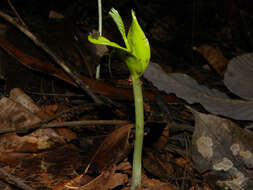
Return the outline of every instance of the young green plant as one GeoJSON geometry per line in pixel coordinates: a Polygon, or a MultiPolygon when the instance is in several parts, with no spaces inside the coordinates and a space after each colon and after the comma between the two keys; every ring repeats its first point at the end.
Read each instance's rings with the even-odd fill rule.
{"type": "Polygon", "coordinates": [[[135,126],[136,128],[133,161],[133,168],[131,186],[131,190],[133,190],[137,187],[141,185],[142,156],[142,149],[144,133],[144,113],[143,102],[142,89],[141,84],[140,77],[148,66],[150,58],[150,48],[148,40],[145,35],[138,23],[137,19],[133,10],[131,11],[132,17],[132,22],[129,30],[127,36],[126,35],[125,28],[122,19],[117,11],[113,7],[108,14],[112,17],[118,28],[124,41],[126,47],[123,47],[112,41],[102,36],[97,36],[89,35],[88,40],[92,43],[97,44],[101,44],[113,47],[119,50],[121,58],[126,64],[130,72],[132,80],[134,96],[135,108],[135,120],[136,118],[135,126]]]}

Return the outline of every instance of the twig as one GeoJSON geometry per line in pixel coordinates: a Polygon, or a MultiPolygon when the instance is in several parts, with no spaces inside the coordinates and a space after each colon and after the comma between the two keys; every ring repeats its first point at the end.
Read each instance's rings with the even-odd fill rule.
{"type": "Polygon", "coordinates": [[[28,27],[21,17],[18,13],[13,5],[10,0],[8,0],[8,3],[12,10],[18,18],[19,20],[22,24],[22,25],[28,29],[28,27]]]}
{"type": "Polygon", "coordinates": [[[71,70],[63,60],[58,56],[57,56],[55,52],[51,51],[47,45],[39,40],[35,35],[31,33],[28,29],[21,25],[16,22],[15,19],[1,11],[0,12],[0,16],[9,22],[21,31],[28,37],[38,46],[42,48],[49,56],[51,56],[58,65],[77,83],[93,100],[95,102],[99,104],[103,104],[102,100],[99,99],[90,89],[88,85],[83,82],[80,78],[80,77],[79,73],[74,70],[71,70]]]}
{"type": "Polygon", "coordinates": [[[54,123],[44,124],[39,128],[54,128],[67,126],[69,127],[78,126],[82,128],[83,126],[92,125],[116,125],[127,124],[131,122],[124,120],[82,120],[80,121],[74,121],[66,122],[54,123]]]}
{"type": "Polygon", "coordinates": [[[8,182],[10,181],[12,185],[13,184],[19,188],[25,190],[34,190],[33,188],[27,185],[19,179],[5,171],[3,168],[0,168],[0,174],[4,176],[4,177],[8,179],[4,179],[8,182]]]}
{"type": "Polygon", "coordinates": [[[66,122],[52,123],[46,124],[43,122],[36,124],[28,126],[21,127],[15,128],[14,127],[4,128],[0,129],[0,135],[1,133],[18,132],[26,132],[30,130],[41,128],[50,128],[69,127],[73,127],[77,126],[81,128],[85,128],[90,125],[121,125],[130,123],[130,121],[122,120],[83,120],[79,121],[74,121],[66,122]]]}

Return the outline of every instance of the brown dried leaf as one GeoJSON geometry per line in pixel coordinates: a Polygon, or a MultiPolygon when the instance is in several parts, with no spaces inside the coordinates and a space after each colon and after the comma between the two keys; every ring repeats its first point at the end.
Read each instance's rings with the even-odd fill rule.
{"type": "Polygon", "coordinates": [[[56,131],[57,134],[62,138],[68,142],[73,141],[71,140],[77,139],[77,134],[71,130],[66,128],[55,128],[54,131],[56,131]]]}
{"type": "Polygon", "coordinates": [[[19,136],[15,133],[11,133],[5,134],[0,136],[0,151],[5,152],[32,152],[36,152],[54,147],[58,144],[63,144],[65,143],[64,139],[60,136],[52,129],[47,128],[49,129],[39,129],[28,135],[23,136],[19,136]]]}
{"type": "Polygon", "coordinates": [[[48,119],[49,117],[46,113],[39,108],[31,98],[20,89],[19,88],[15,88],[10,91],[10,99],[11,99],[17,103],[18,103],[24,107],[32,113],[36,115],[41,119],[48,119]]]}
{"type": "Polygon", "coordinates": [[[41,106],[41,110],[51,116],[53,116],[55,114],[59,107],[60,106],[56,104],[53,104],[49,105],[43,105],[41,106]]]}
{"type": "Polygon", "coordinates": [[[176,190],[177,188],[173,185],[169,183],[158,181],[160,180],[148,178],[146,175],[143,175],[142,180],[142,185],[143,183],[141,190],[148,190],[152,189],[159,190],[176,190]]]}
{"type": "Polygon", "coordinates": [[[209,63],[216,71],[220,76],[223,76],[224,72],[229,60],[223,56],[222,52],[208,45],[204,45],[197,47],[193,47],[193,50],[195,50],[199,52],[209,63]]]}
{"type": "Polygon", "coordinates": [[[104,171],[97,177],[93,180],[87,184],[79,188],[79,190],[105,190],[112,189],[116,186],[114,185],[120,185],[124,184],[127,179],[128,179],[127,175],[121,174],[115,174],[115,167],[111,167],[113,168],[104,171]]]}
{"type": "Polygon", "coordinates": [[[128,153],[130,146],[128,141],[131,128],[133,127],[133,124],[130,124],[126,125],[116,129],[109,135],[107,137],[100,146],[96,152],[92,157],[88,166],[86,169],[86,173],[89,168],[93,170],[97,170],[100,171],[106,167],[107,167],[119,161],[128,153]]]}
{"type": "Polygon", "coordinates": [[[162,157],[162,155],[158,154],[159,153],[155,154],[150,151],[145,151],[148,157],[143,159],[143,166],[147,171],[153,175],[158,177],[163,181],[168,181],[168,180],[172,175],[173,177],[174,171],[173,167],[171,164],[167,159],[162,157]]]}
{"type": "Polygon", "coordinates": [[[8,152],[4,152],[6,151],[2,152],[0,150],[0,162],[1,162],[13,167],[19,164],[20,164],[21,161],[30,156],[32,155],[29,153],[24,153],[8,152]]]}
{"type": "Polygon", "coordinates": [[[38,123],[41,122],[41,119],[32,113],[28,110],[26,108],[10,99],[3,97],[0,101],[0,133],[2,132],[6,132],[6,130],[12,131],[11,130],[15,131],[19,129],[24,128],[27,126],[30,126],[38,123]]]}
{"type": "Polygon", "coordinates": [[[54,188],[54,190],[70,190],[74,189],[83,190],[105,190],[112,189],[120,185],[124,185],[128,180],[128,176],[126,174],[116,173],[115,172],[116,167],[111,167],[111,168],[104,171],[98,176],[95,178],[91,180],[90,178],[85,175],[81,175],[71,180],[63,185],[54,188]]]}
{"type": "MultiPolygon", "coordinates": [[[[66,145],[59,147],[55,148],[49,151],[44,151],[40,153],[36,154],[32,153],[2,153],[7,154],[6,159],[12,160],[11,164],[12,164],[8,171],[13,174],[18,178],[23,179],[24,181],[35,189],[52,189],[56,186],[65,182],[71,178],[74,178],[76,175],[76,169],[81,167],[82,163],[80,162],[79,151],[81,151],[72,145],[66,145]]],[[[0,159],[2,155],[0,152],[0,159]]]]}

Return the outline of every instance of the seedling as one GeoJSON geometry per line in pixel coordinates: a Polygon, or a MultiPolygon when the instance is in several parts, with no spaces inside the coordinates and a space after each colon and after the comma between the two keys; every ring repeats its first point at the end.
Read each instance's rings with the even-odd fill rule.
{"type": "Polygon", "coordinates": [[[123,47],[112,41],[102,36],[97,36],[89,35],[88,40],[92,43],[105,45],[113,47],[119,50],[121,58],[126,64],[130,72],[132,80],[134,96],[135,108],[135,125],[136,129],[135,138],[134,150],[133,163],[133,168],[131,186],[131,190],[133,190],[137,187],[141,185],[142,154],[142,150],[144,131],[144,115],[143,100],[141,84],[140,77],[148,66],[150,58],[150,48],[148,40],[145,35],[138,23],[137,19],[133,10],[131,11],[132,17],[132,22],[129,30],[127,36],[126,35],[125,28],[122,19],[117,11],[113,7],[108,14],[112,17],[118,28],[124,41],[126,47],[123,47]]]}

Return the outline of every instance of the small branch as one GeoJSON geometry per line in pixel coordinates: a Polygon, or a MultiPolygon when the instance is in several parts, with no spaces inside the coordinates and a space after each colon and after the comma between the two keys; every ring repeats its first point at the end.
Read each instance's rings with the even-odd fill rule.
{"type": "Polygon", "coordinates": [[[8,0],[8,3],[12,10],[18,18],[20,22],[21,22],[24,27],[28,29],[28,27],[21,17],[18,13],[15,8],[11,2],[11,0],[8,0]]]}
{"type": "Polygon", "coordinates": [[[1,133],[18,132],[24,132],[35,129],[44,128],[52,128],[69,127],[73,127],[77,126],[81,128],[86,128],[87,126],[90,127],[90,125],[121,125],[130,123],[130,121],[122,120],[83,120],[79,121],[62,122],[56,123],[50,123],[46,124],[43,122],[33,125],[16,128],[13,127],[5,128],[0,129],[0,135],[1,133]]]}
{"type": "Polygon", "coordinates": [[[82,120],[80,121],[76,121],[66,122],[54,123],[44,124],[39,128],[52,128],[63,127],[67,126],[68,127],[72,127],[77,126],[81,128],[88,125],[118,125],[131,123],[129,121],[121,120],[82,120]]]}
{"type": "Polygon", "coordinates": [[[56,55],[56,53],[51,51],[47,45],[39,40],[35,35],[31,33],[28,29],[21,25],[16,22],[15,19],[1,11],[0,12],[0,16],[9,22],[21,31],[28,37],[38,46],[42,48],[49,56],[51,56],[58,65],[77,83],[93,100],[94,102],[99,104],[103,104],[102,100],[101,100],[90,90],[89,86],[82,81],[79,74],[75,71],[70,69],[67,65],[60,57],[56,55]]]}
{"type": "Polygon", "coordinates": [[[0,174],[6,178],[4,180],[8,182],[9,183],[13,184],[17,187],[24,190],[34,190],[33,188],[27,185],[19,179],[5,171],[3,168],[0,168],[0,174]]]}

